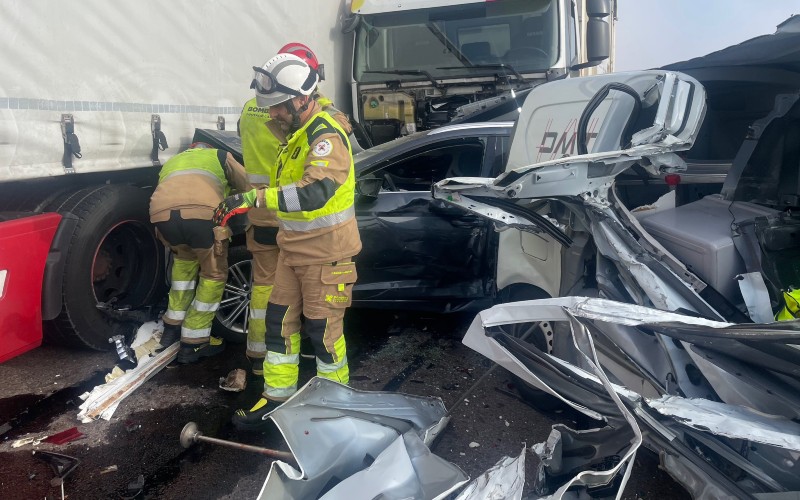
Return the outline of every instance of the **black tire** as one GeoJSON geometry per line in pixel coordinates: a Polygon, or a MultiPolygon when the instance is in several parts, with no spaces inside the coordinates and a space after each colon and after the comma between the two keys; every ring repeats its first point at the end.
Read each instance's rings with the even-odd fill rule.
{"type": "Polygon", "coordinates": [[[229,273],[223,297],[212,326],[212,335],[223,338],[227,341],[236,344],[246,343],[246,321],[249,316],[250,291],[252,287],[252,256],[244,245],[229,247],[228,257],[229,273]]]}
{"type": "MultiPolygon", "coordinates": [[[[530,343],[543,352],[552,352],[552,326],[546,323],[522,323],[514,325],[499,327],[504,333],[517,338],[527,334],[526,342],[530,343]],[[532,327],[537,329],[528,334],[528,332],[532,327]]],[[[523,400],[537,409],[545,411],[552,411],[564,408],[564,403],[557,398],[529,384],[516,375],[511,374],[514,384],[523,400]]],[[[514,284],[505,288],[498,294],[497,303],[503,303],[550,298],[546,292],[534,286],[519,284],[514,284]]]]}
{"type": "Polygon", "coordinates": [[[114,346],[107,341],[112,336],[120,334],[128,336],[137,330],[135,323],[110,316],[97,308],[99,302],[112,302],[118,308],[138,309],[153,304],[164,296],[164,251],[149,221],[149,205],[150,191],[126,185],[100,185],[61,194],[45,207],[45,211],[69,213],[77,217],[78,221],[64,257],[65,263],[61,282],[62,310],[54,320],[45,322],[45,337],[48,341],[66,345],[90,347],[99,350],[109,350],[114,346]]]}

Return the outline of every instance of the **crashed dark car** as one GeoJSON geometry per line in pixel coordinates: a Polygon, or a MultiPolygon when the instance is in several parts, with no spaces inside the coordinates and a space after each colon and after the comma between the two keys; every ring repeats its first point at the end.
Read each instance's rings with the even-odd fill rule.
{"type": "MultiPolygon", "coordinates": [[[[494,177],[502,172],[506,164],[513,122],[498,121],[452,125],[403,137],[354,155],[357,180],[356,212],[363,248],[356,258],[359,278],[354,288],[354,307],[363,307],[443,311],[480,310],[491,305],[498,294],[496,268],[497,237],[490,222],[431,198],[431,185],[447,177],[494,177]]],[[[217,315],[217,328],[225,328],[224,334],[231,339],[241,335],[248,315],[248,292],[250,284],[250,256],[244,247],[242,238],[238,236],[231,248],[229,281],[217,315]]],[[[235,133],[220,131],[199,131],[196,140],[203,140],[240,155],[241,144],[235,133]]],[[[242,232],[245,221],[239,220],[238,228],[242,232]]]]}
{"type": "MultiPolygon", "coordinates": [[[[641,445],[659,454],[661,466],[696,498],[793,498],[800,489],[800,323],[773,319],[783,307],[783,292],[800,287],[800,91],[800,20],[798,16],[781,25],[777,33],[662,70],[604,75],[549,83],[533,89],[523,106],[512,143],[507,171],[494,179],[445,179],[435,186],[434,197],[493,222],[500,232],[527,232],[559,247],[563,264],[559,278],[560,297],[497,305],[478,314],[463,342],[511,371],[539,392],[598,421],[597,428],[578,430],[556,424],[548,440],[533,447],[540,460],[539,491],[561,498],[616,495],[630,474],[632,461],[641,445]]],[[[521,258],[501,252],[500,259],[521,258]]]]}

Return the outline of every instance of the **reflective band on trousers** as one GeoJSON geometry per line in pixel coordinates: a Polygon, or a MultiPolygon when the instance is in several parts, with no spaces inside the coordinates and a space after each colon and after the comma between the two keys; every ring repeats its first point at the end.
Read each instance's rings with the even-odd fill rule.
{"type": "Polygon", "coordinates": [[[257,174],[247,173],[248,181],[252,184],[263,184],[269,187],[270,181],[270,175],[257,174]]]}
{"type": "Polygon", "coordinates": [[[288,212],[298,212],[303,211],[300,204],[299,195],[297,190],[296,183],[292,183],[281,187],[281,191],[283,195],[286,208],[288,212]]]}
{"type": "Polygon", "coordinates": [[[184,326],[181,330],[181,336],[187,338],[204,338],[209,337],[211,332],[211,328],[195,329],[189,329],[184,326]]]}
{"type": "Polygon", "coordinates": [[[194,290],[196,287],[196,281],[172,281],[170,286],[172,290],[184,291],[189,290],[194,290]]]}
{"type": "Polygon", "coordinates": [[[164,316],[169,319],[178,320],[182,321],[183,320],[184,320],[186,315],[186,311],[178,311],[169,309],[165,312],[164,316]]]}
{"type": "Polygon", "coordinates": [[[183,170],[179,170],[171,173],[164,177],[164,180],[168,179],[175,176],[184,175],[202,175],[210,178],[215,180],[215,181],[224,191],[224,187],[219,177],[218,177],[210,171],[198,169],[187,169],[183,170]]]}
{"type": "Polygon", "coordinates": [[[265,320],[266,318],[266,309],[252,309],[251,307],[250,312],[250,318],[252,319],[256,319],[265,320]]]}
{"type": "Polygon", "coordinates": [[[205,312],[214,312],[218,310],[219,306],[219,302],[213,303],[202,302],[195,299],[192,304],[192,306],[196,311],[205,312]]]}
{"type": "Polygon", "coordinates": [[[329,364],[324,362],[319,359],[321,358],[316,358],[317,370],[320,374],[337,372],[336,371],[347,365],[347,359],[346,355],[337,362],[329,364]]]}
{"type": "Polygon", "coordinates": [[[247,350],[253,352],[258,353],[262,353],[266,352],[266,346],[265,342],[259,342],[247,341],[247,350]]]}
{"type": "Polygon", "coordinates": [[[318,217],[309,221],[286,220],[279,217],[279,222],[281,229],[291,231],[308,231],[337,225],[347,221],[355,217],[354,206],[350,207],[340,212],[318,217]]]}
{"type": "Polygon", "coordinates": [[[277,398],[286,398],[293,395],[297,390],[297,385],[295,384],[289,387],[281,388],[276,388],[269,385],[265,383],[265,388],[264,392],[267,396],[271,396],[277,398]]]}
{"type": "Polygon", "coordinates": [[[268,351],[266,357],[267,363],[275,365],[286,364],[299,364],[299,354],[282,354],[271,351],[268,351]]]}

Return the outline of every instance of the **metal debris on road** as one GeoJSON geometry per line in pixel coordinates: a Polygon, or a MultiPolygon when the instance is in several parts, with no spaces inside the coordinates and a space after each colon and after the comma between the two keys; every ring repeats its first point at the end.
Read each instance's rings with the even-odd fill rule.
{"type": "Polygon", "coordinates": [[[125,337],[122,335],[116,335],[109,338],[108,342],[115,345],[116,352],[121,362],[129,368],[132,368],[136,366],[138,362],[135,352],[126,344],[125,337]]]}
{"type": "Polygon", "coordinates": [[[450,419],[441,399],[386,392],[361,391],[316,376],[287,401],[265,417],[274,421],[296,459],[300,470],[280,461],[274,461],[258,498],[262,500],[276,498],[319,498],[327,500],[371,499],[381,495],[388,498],[411,498],[430,499],[443,498],[467,482],[468,478],[458,467],[431,453],[428,448],[450,419]],[[387,484],[388,477],[396,480],[387,484]],[[338,482],[330,489],[333,480],[338,482]]]}
{"type": "MultiPolygon", "coordinates": [[[[139,362],[137,366],[110,382],[96,387],[91,392],[80,396],[84,401],[77,416],[81,422],[86,423],[101,418],[109,421],[120,402],[131,394],[146,381],[161,370],[175,358],[179,347],[177,342],[154,355],[148,355],[139,358],[139,362]]],[[[150,331],[151,338],[135,348],[147,348],[148,343],[157,342],[153,337],[158,330],[153,330],[152,322],[144,325],[140,328],[150,331]]]]}
{"type": "Polygon", "coordinates": [[[481,500],[488,499],[521,500],[525,481],[525,460],[526,448],[524,445],[522,451],[518,457],[504,457],[495,465],[468,484],[464,490],[454,500],[481,500]]]}
{"type": "Polygon", "coordinates": [[[236,442],[205,436],[198,429],[196,422],[188,422],[181,431],[180,438],[180,442],[183,448],[189,448],[198,442],[205,442],[257,453],[271,457],[295,463],[295,460],[292,454],[288,452],[254,446],[236,442]]]}

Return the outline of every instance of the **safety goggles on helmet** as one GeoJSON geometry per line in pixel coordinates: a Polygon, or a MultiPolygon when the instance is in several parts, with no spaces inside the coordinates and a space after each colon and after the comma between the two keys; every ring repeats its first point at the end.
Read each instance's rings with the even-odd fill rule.
{"type": "Polygon", "coordinates": [[[198,142],[200,141],[196,142],[193,142],[193,143],[189,145],[188,149],[215,149],[210,144],[203,142],[198,142]]]}
{"type": "Polygon", "coordinates": [[[302,92],[288,87],[278,82],[274,75],[261,67],[253,66],[255,74],[250,86],[251,89],[255,89],[257,93],[265,94],[282,93],[294,96],[308,95],[317,82],[317,74],[315,70],[309,67],[309,74],[305,81],[301,86],[302,92]]]}

